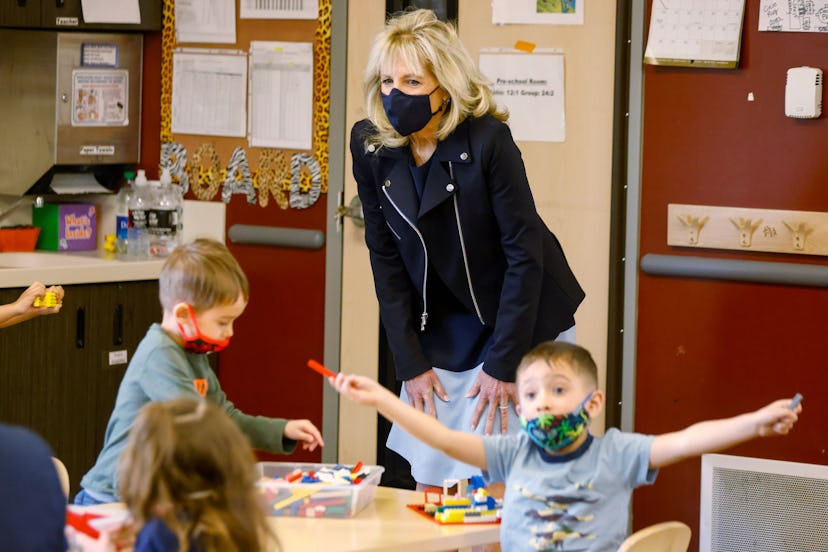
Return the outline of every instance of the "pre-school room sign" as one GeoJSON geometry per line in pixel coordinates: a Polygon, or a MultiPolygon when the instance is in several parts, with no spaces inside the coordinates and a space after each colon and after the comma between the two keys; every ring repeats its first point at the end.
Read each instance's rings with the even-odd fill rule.
{"type": "Polygon", "coordinates": [[[561,142],[565,141],[564,84],[564,63],[563,54],[558,50],[543,50],[537,49],[530,53],[510,49],[502,50],[484,50],[479,59],[480,69],[491,82],[495,98],[499,106],[507,108],[509,112],[509,125],[515,141],[561,142]]]}

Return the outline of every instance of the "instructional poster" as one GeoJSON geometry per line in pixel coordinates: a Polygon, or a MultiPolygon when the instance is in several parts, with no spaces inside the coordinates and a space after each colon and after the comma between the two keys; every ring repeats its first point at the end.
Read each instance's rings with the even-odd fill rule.
{"type": "Polygon", "coordinates": [[[72,74],[72,126],[124,126],[128,124],[128,71],[124,70],[98,69],[75,69],[72,74]]]}
{"type": "Polygon", "coordinates": [[[536,49],[534,53],[526,53],[510,50],[485,51],[480,55],[479,64],[481,70],[491,82],[495,99],[499,106],[507,108],[509,112],[509,125],[514,139],[520,141],[561,142],[565,140],[564,96],[564,63],[563,54],[557,50],[536,49]]]}
{"type": "Polygon", "coordinates": [[[821,33],[828,32],[828,0],[761,0],[758,31],[817,32],[821,33]]]}

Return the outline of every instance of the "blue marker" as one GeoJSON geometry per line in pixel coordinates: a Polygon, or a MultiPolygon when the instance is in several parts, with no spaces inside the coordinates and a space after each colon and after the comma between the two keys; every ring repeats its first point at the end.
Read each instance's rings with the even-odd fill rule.
{"type": "Polygon", "coordinates": [[[796,393],[796,394],[793,398],[788,406],[789,410],[794,410],[800,403],[803,397],[800,393],[796,393]]]}

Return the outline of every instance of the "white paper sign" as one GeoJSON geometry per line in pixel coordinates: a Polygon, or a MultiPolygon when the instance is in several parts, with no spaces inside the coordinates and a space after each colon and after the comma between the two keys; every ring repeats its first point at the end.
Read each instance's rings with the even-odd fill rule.
{"type": "Polygon", "coordinates": [[[313,43],[252,41],[250,49],[249,124],[249,144],[253,147],[266,147],[310,150],[312,146],[313,116],[313,43]]]}
{"type": "Polygon", "coordinates": [[[85,23],[106,23],[137,24],[141,23],[139,4],[138,0],[81,0],[83,18],[85,23]]]}
{"type": "Polygon", "coordinates": [[[319,16],[319,7],[318,0],[240,0],[240,19],[317,19],[319,16]]]}
{"type": "Polygon", "coordinates": [[[227,50],[213,50],[181,49],[173,52],[172,114],[171,126],[173,133],[243,137],[246,133],[246,106],[247,56],[242,52],[227,50]]]}
{"type": "Polygon", "coordinates": [[[175,26],[177,43],[223,43],[234,44],[236,40],[235,20],[236,20],[235,0],[175,0],[175,26]]]}
{"type": "Polygon", "coordinates": [[[509,125],[514,138],[519,141],[565,142],[564,90],[564,56],[559,51],[537,50],[533,53],[523,53],[508,49],[508,53],[503,51],[481,53],[479,64],[481,70],[491,82],[495,98],[499,106],[509,108],[509,125]]]}

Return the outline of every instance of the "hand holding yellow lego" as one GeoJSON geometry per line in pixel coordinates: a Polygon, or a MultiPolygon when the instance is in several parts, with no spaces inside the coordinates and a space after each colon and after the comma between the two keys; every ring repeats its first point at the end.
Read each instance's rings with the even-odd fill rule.
{"type": "Polygon", "coordinates": [[[0,306],[0,328],[7,327],[29,319],[35,316],[58,313],[61,308],[65,290],[60,286],[52,286],[47,289],[45,285],[39,282],[35,282],[24,291],[15,302],[0,306]]]}

